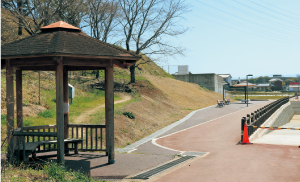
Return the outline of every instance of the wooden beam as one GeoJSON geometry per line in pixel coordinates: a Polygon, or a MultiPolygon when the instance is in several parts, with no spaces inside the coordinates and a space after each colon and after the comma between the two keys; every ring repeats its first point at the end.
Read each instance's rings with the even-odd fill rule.
{"type": "Polygon", "coordinates": [[[14,69],[25,70],[33,70],[48,71],[54,71],[56,70],[56,66],[54,65],[49,65],[47,66],[28,66],[14,67],[14,69]]]}
{"type": "Polygon", "coordinates": [[[64,110],[64,139],[69,138],[68,126],[69,122],[69,98],[68,77],[68,73],[67,66],[64,66],[63,71],[63,94],[64,110]]]}
{"type": "Polygon", "coordinates": [[[16,136],[46,136],[53,137],[57,137],[57,133],[55,132],[26,132],[17,131],[13,132],[13,135],[16,136]]]}
{"type": "Polygon", "coordinates": [[[57,64],[55,59],[52,55],[51,57],[41,57],[27,58],[23,58],[11,59],[11,65],[15,67],[16,66],[36,66],[55,65],[57,64]]]}
{"type": "Polygon", "coordinates": [[[10,63],[11,63],[9,59],[7,59],[6,62],[6,97],[7,117],[7,139],[8,143],[7,148],[7,154],[8,162],[11,164],[13,164],[14,156],[13,157],[14,142],[12,132],[13,134],[14,124],[14,98],[13,79],[13,68],[10,63]]]}
{"type": "Polygon", "coordinates": [[[115,66],[123,69],[127,69],[129,66],[129,64],[128,63],[117,60],[113,60],[114,67],[115,66]]]}
{"type": "Polygon", "coordinates": [[[90,66],[105,67],[109,66],[109,59],[97,59],[81,58],[82,59],[75,58],[65,57],[63,61],[63,65],[74,66],[90,66]]]}
{"type": "Polygon", "coordinates": [[[74,71],[89,70],[105,70],[105,67],[91,66],[67,66],[67,70],[70,71],[74,71]]]}
{"type": "Polygon", "coordinates": [[[110,64],[106,69],[105,77],[106,75],[105,82],[106,89],[105,87],[105,107],[106,123],[107,127],[106,132],[108,132],[107,143],[108,163],[111,164],[115,163],[115,159],[114,142],[114,94],[113,87],[114,89],[113,72],[113,62],[114,61],[110,60],[110,64]]]}
{"type": "MultiPolygon", "coordinates": [[[[22,97],[22,70],[17,70],[16,73],[16,99],[17,117],[17,128],[21,128],[21,132],[23,129],[23,114],[22,97]]],[[[24,137],[18,137],[17,142],[17,149],[18,147],[17,154],[17,161],[20,161],[20,149],[19,151],[20,144],[23,140],[24,143],[25,139],[24,137]]],[[[22,151],[25,152],[25,151],[26,150],[22,151]]]]}
{"type": "Polygon", "coordinates": [[[23,130],[33,130],[44,129],[57,128],[57,126],[55,125],[42,125],[40,126],[31,126],[23,127],[23,130]]]}
{"type": "Polygon", "coordinates": [[[69,127],[81,127],[96,128],[106,128],[106,125],[102,125],[88,124],[68,124],[69,127]]]}
{"type": "Polygon", "coordinates": [[[63,166],[64,164],[64,121],[63,102],[63,66],[62,61],[63,63],[62,56],[61,59],[57,61],[56,72],[56,115],[57,135],[57,162],[62,164],[63,166]]]}

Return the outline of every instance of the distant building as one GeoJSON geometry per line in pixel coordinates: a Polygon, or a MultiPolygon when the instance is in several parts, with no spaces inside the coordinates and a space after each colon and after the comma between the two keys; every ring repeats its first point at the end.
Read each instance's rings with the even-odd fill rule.
{"type": "Polygon", "coordinates": [[[223,78],[220,76],[214,73],[206,73],[202,74],[185,74],[187,75],[173,74],[173,75],[175,79],[187,82],[199,84],[200,85],[206,87],[206,88],[221,94],[223,93],[223,78]]]}
{"type": "Polygon", "coordinates": [[[217,74],[223,78],[223,82],[224,80],[225,82],[230,84],[231,87],[232,85],[232,76],[229,74],[217,74]]]}
{"type": "Polygon", "coordinates": [[[270,88],[270,83],[264,83],[262,84],[258,84],[255,86],[258,91],[265,91],[270,88]]]}
{"type": "Polygon", "coordinates": [[[270,80],[269,81],[271,88],[272,91],[278,91],[283,89],[282,85],[283,87],[283,80],[282,80],[278,78],[274,78],[270,80]]]}
{"type": "Polygon", "coordinates": [[[300,82],[291,82],[288,88],[290,92],[291,91],[296,91],[296,92],[300,91],[300,82]]]}

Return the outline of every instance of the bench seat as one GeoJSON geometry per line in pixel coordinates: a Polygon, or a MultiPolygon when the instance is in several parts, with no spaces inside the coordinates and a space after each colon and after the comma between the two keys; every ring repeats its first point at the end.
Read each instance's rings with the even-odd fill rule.
{"type": "MultiPolygon", "coordinates": [[[[27,159],[29,155],[32,154],[35,156],[36,150],[40,145],[55,144],[57,144],[57,140],[47,140],[49,141],[45,141],[31,142],[25,143],[25,152],[27,159]]],[[[74,153],[77,154],[78,154],[78,143],[82,143],[84,141],[81,139],[64,139],[65,147],[65,151],[69,151],[70,149],[74,150],[74,153]],[[69,148],[67,144],[70,144],[68,143],[73,143],[75,144],[74,148],[69,148]]],[[[23,148],[23,144],[20,144],[20,152],[22,155],[23,148]]],[[[38,152],[48,152],[48,150],[46,151],[42,151],[44,150],[38,152]]],[[[17,149],[17,145],[15,148],[15,152],[17,149]]]]}

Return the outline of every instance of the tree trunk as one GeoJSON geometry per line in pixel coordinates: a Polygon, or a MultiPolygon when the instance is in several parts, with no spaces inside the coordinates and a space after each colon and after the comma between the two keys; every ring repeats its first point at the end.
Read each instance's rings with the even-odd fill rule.
{"type": "Polygon", "coordinates": [[[99,77],[99,70],[97,70],[96,73],[96,79],[100,78],[99,77]]]}
{"type": "Polygon", "coordinates": [[[134,63],[131,67],[130,65],[131,79],[131,83],[135,83],[135,69],[136,65],[134,63]]]}
{"type": "MultiPolygon", "coordinates": [[[[19,0],[17,4],[18,8],[20,14],[23,15],[23,1],[21,0],[19,0]]],[[[22,25],[23,23],[22,18],[19,18],[19,21],[18,34],[20,37],[22,34],[22,27],[23,29],[22,25]]]]}

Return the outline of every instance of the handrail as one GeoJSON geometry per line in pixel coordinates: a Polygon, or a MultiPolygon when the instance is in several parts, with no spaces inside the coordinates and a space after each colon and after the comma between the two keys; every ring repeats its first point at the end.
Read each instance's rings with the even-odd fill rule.
{"type": "Polygon", "coordinates": [[[106,128],[106,126],[104,125],[88,124],[68,124],[68,127],[85,127],[100,128],[106,128]]]}
{"type": "Polygon", "coordinates": [[[54,125],[42,125],[40,126],[31,126],[23,127],[23,130],[31,130],[44,129],[55,128],[58,126],[54,125]]]}
{"type": "Polygon", "coordinates": [[[28,132],[14,131],[13,134],[13,136],[44,136],[57,137],[57,132],[28,132]]]}

